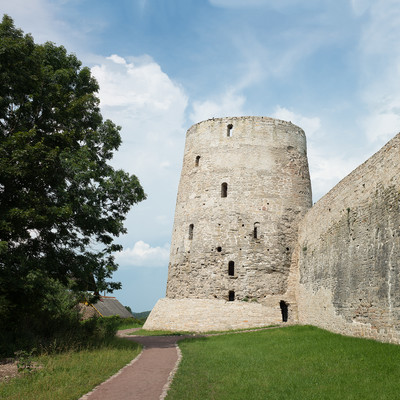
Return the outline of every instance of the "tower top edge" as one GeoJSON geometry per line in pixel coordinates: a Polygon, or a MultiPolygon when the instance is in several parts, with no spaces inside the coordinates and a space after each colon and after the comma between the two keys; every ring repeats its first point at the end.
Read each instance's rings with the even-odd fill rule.
{"type": "Polygon", "coordinates": [[[302,128],[297,125],[293,124],[291,121],[287,121],[275,118],[264,116],[236,116],[232,117],[228,117],[208,118],[210,119],[200,121],[192,125],[189,129],[191,129],[199,125],[209,122],[209,123],[216,122],[216,123],[220,122],[229,124],[230,122],[241,121],[263,121],[267,122],[267,121],[275,123],[278,125],[285,125],[294,127],[303,130],[302,128]]]}

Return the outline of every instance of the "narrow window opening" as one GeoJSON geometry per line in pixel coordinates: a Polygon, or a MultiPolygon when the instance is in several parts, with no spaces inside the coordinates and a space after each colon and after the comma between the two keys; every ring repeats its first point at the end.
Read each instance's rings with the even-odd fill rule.
{"type": "Polygon", "coordinates": [[[234,276],[234,261],[229,261],[228,266],[228,275],[230,276],[234,276]]]}
{"type": "Polygon", "coordinates": [[[194,224],[190,224],[189,227],[189,240],[192,240],[193,238],[193,234],[194,224]]]}
{"type": "Polygon", "coordinates": [[[229,301],[234,301],[235,299],[235,292],[233,291],[229,291],[229,301]]]}
{"type": "Polygon", "coordinates": [[[288,320],[288,305],[285,301],[281,300],[280,302],[280,306],[282,315],[282,322],[287,322],[288,320]]]}
{"type": "Polygon", "coordinates": [[[199,156],[197,156],[195,162],[195,166],[198,167],[199,166],[199,162],[201,157],[199,156]]]}
{"type": "Polygon", "coordinates": [[[221,184],[221,197],[226,199],[227,195],[228,184],[225,182],[221,184]]]}
{"type": "Polygon", "coordinates": [[[232,137],[233,124],[232,126],[232,124],[228,124],[227,127],[227,137],[232,137]]]}
{"type": "Polygon", "coordinates": [[[255,224],[254,222],[253,237],[255,239],[259,239],[259,225],[260,225],[257,221],[255,224]]]}

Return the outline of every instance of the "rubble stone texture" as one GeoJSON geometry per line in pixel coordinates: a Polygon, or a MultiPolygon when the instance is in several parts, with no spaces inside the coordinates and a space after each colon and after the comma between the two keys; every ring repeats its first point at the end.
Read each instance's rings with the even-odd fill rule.
{"type": "Polygon", "coordinates": [[[206,120],[193,126],[187,132],[182,172],[178,192],[172,240],[167,290],[167,297],[173,299],[192,298],[203,299],[244,300],[263,302],[268,296],[285,294],[292,252],[296,238],[298,221],[311,205],[311,189],[307,159],[305,134],[301,129],[291,123],[264,117],[242,117],[206,120]]]}
{"type": "Polygon", "coordinates": [[[297,248],[299,263],[297,298],[299,322],[314,325],[340,333],[374,338],[380,340],[400,343],[400,133],[379,151],[345,178],[313,206],[301,223],[297,248]]]}
{"type": "Polygon", "coordinates": [[[232,329],[266,325],[282,321],[287,311],[289,322],[314,325],[342,334],[366,337],[400,344],[400,133],[374,155],[340,182],[311,208],[311,194],[304,132],[293,124],[264,117],[244,117],[209,120],[195,125],[188,131],[172,241],[167,292],[167,298],[159,301],[145,324],[146,329],[195,330],[199,331],[232,329]]]}

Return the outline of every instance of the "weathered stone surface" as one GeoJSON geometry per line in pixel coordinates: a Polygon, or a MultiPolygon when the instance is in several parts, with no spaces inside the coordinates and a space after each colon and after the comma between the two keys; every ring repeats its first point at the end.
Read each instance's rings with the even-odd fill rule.
{"type": "Polygon", "coordinates": [[[381,340],[399,342],[400,333],[400,141],[400,133],[388,143],[377,153],[346,177],[310,209],[300,225],[298,253],[299,265],[297,300],[299,322],[316,325],[337,332],[353,335],[370,337],[381,340]]]}
{"type": "Polygon", "coordinates": [[[400,134],[345,178],[311,208],[311,195],[304,132],[293,124],[264,117],[243,117],[209,120],[195,125],[188,131],[181,179],[179,188],[172,241],[167,292],[167,298],[159,301],[146,322],[146,329],[194,330],[199,331],[232,329],[271,324],[282,320],[281,302],[288,306],[289,321],[315,325],[339,333],[400,343],[400,134]],[[230,262],[234,264],[234,271],[229,269],[230,262]],[[228,301],[230,292],[235,301],[228,301]],[[239,300],[251,300],[257,303],[250,303],[239,300]]]}
{"type": "Polygon", "coordinates": [[[215,330],[230,330],[251,327],[255,327],[266,326],[282,322],[282,315],[279,306],[279,300],[271,302],[270,306],[266,306],[256,303],[251,303],[240,301],[230,301],[202,299],[171,299],[165,298],[158,301],[151,313],[151,318],[148,318],[143,329],[154,330],[184,331],[203,332],[215,330]]]}
{"type": "Polygon", "coordinates": [[[167,298],[159,301],[146,322],[145,329],[196,330],[207,330],[240,328],[265,325],[282,321],[281,300],[288,308],[288,320],[292,321],[295,314],[294,287],[287,287],[293,249],[296,243],[298,222],[311,205],[311,189],[306,151],[306,139],[303,131],[292,123],[265,117],[241,117],[208,120],[192,126],[187,133],[182,172],[178,193],[171,247],[167,292],[167,298]]]}
{"type": "Polygon", "coordinates": [[[249,299],[264,302],[270,295],[284,294],[287,290],[287,280],[292,252],[296,238],[297,224],[300,218],[311,205],[311,190],[306,152],[306,142],[304,132],[298,127],[290,123],[265,117],[239,117],[207,120],[191,127],[187,132],[184,159],[178,194],[172,239],[167,291],[167,298],[229,299],[229,291],[234,292],[235,300],[249,299]],[[226,183],[226,197],[221,191],[226,183]],[[234,268],[229,275],[229,263],[234,268]]]}

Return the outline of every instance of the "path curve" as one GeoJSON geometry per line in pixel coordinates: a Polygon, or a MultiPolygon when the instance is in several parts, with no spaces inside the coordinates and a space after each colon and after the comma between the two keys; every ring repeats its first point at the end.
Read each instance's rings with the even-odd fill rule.
{"type": "Polygon", "coordinates": [[[188,336],[133,336],[128,334],[138,329],[129,329],[118,332],[118,336],[134,341],[143,345],[144,347],[142,351],[133,361],[123,368],[116,374],[98,386],[92,391],[80,398],[80,400],[157,400],[164,398],[169,385],[176,370],[180,359],[180,351],[177,346],[177,342],[188,336]]]}
{"type": "MultiPolygon", "coordinates": [[[[132,361],[107,380],[79,399],[80,400],[163,400],[167,393],[168,388],[177,369],[180,361],[181,355],[177,342],[188,337],[192,338],[206,336],[217,336],[225,334],[227,332],[202,335],[158,336],[140,336],[128,335],[141,328],[135,328],[118,331],[117,336],[139,343],[144,346],[142,352],[132,361]]],[[[288,326],[292,324],[282,324],[261,328],[229,332],[234,334],[279,328],[282,326],[288,326]]]]}

